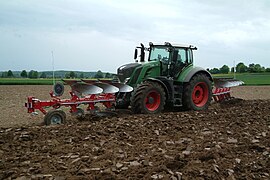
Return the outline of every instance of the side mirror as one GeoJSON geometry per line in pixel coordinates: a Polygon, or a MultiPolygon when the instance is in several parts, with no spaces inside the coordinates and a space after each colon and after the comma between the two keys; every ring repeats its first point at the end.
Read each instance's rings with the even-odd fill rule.
{"type": "Polygon", "coordinates": [[[134,59],[137,59],[138,54],[138,50],[136,48],[134,54],[134,59]]]}

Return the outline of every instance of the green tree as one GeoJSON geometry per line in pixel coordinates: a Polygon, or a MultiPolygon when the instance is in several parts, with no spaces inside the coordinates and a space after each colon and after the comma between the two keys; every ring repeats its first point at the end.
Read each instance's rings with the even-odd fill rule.
{"type": "Polygon", "coordinates": [[[79,77],[82,79],[83,77],[84,79],[84,74],[82,72],[79,77]]]}
{"type": "Polygon", "coordinates": [[[231,67],[231,73],[235,73],[234,72],[235,67],[231,67]]]}
{"type": "Polygon", "coordinates": [[[13,72],[10,70],[9,69],[7,73],[7,77],[11,78],[9,77],[14,77],[13,72]]]}
{"type": "Polygon", "coordinates": [[[70,78],[70,73],[65,73],[65,78],[68,79],[70,78]]]}
{"type": "Polygon", "coordinates": [[[22,78],[27,78],[27,74],[26,70],[23,70],[20,75],[22,78]]]}
{"type": "Polygon", "coordinates": [[[219,74],[220,72],[221,71],[217,68],[213,68],[212,70],[211,68],[209,72],[212,74],[219,74]]]}
{"type": "Polygon", "coordinates": [[[48,75],[44,72],[42,72],[40,76],[40,78],[46,78],[47,76],[48,75]]]}
{"type": "Polygon", "coordinates": [[[248,72],[253,73],[255,72],[255,64],[253,63],[251,64],[249,64],[248,68],[248,72]]]}
{"type": "Polygon", "coordinates": [[[33,70],[31,70],[28,75],[29,78],[32,79],[37,79],[38,77],[38,72],[33,70]]]}
{"type": "Polygon", "coordinates": [[[105,75],[105,78],[112,78],[112,74],[107,72],[105,75]]]}
{"type": "Polygon", "coordinates": [[[8,77],[7,76],[7,71],[4,72],[3,71],[1,77],[4,78],[8,77]]]}
{"type": "Polygon", "coordinates": [[[262,68],[260,64],[255,64],[254,67],[254,71],[257,73],[262,72],[262,68]]]}
{"type": "Polygon", "coordinates": [[[74,79],[76,76],[75,72],[71,71],[70,70],[69,77],[74,79]]]}
{"type": "Polygon", "coordinates": [[[220,69],[220,73],[224,74],[228,74],[230,70],[230,69],[227,65],[223,65],[220,69]]]}
{"type": "Polygon", "coordinates": [[[265,71],[266,72],[270,72],[270,68],[266,68],[265,71]]]}
{"type": "Polygon", "coordinates": [[[236,68],[236,72],[241,73],[247,72],[248,68],[247,67],[244,63],[241,62],[237,64],[236,68]]]}
{"type": "Polygon", "coordinates": [[[102,71],[98,70],[94,77],[95,78],[103,78],[104,77],[102,71]]]}
{"type": "Polygon", "coordinates": [[[257,73],[262,72],[266,71],[264,70],[266,69],[259,64],[257,64],[251,63],[253,64],[249,64],[248,71],[248,72],[253,73],[257,73]]]}

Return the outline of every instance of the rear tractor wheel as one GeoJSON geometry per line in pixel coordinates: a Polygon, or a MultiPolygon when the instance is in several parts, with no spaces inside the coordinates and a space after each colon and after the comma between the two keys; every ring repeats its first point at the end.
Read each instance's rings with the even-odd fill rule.
{"type": "Polygon", "coordinates": [[[211,82],[207,76],[203,74],[198,74],[193,77],[192,78],[189,83],[185,85],[184,90],[183,103],[183,107],[187,110],[204,110],[208,109],[208,107],[211,101],[212,97],[212,93],[211,82]]]}
{"type": "Polygon", "coordinates": [[[134,113],[138,113],[149,114],[159,113],[164,109],[164,105],[166,100],[166,98],[164,90],[160,84],[153,82],[144,82],[135,90],[133,95],[131,99],[131,108],[134,113]]]}
{"type": "Polygon", "coordinates": [[[52,125],[61,124],[65,123],[66,119],[66,115],[64,111],[60,110],[56,110],[54,109],[46,113],[45,118],[44,116],[44,121],[45,125],[52,125]]]}

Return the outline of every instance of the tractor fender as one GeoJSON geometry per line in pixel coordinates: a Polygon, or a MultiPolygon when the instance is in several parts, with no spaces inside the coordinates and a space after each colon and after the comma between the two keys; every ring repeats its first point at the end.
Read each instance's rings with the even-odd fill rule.
{"type": "Polygon", "coordinates": [[[209,72],[203,68],[199,67],[195,67],[191,69],[184,78],[183,82],[189,82],[193,76],[199,73],[206,74],[207,76],[208,78],[209,76],[210,81],[214,82],[213,81],[213,78],[210,72],[209,72]]]}
{"type": "Polygon", "coordinates": [[[148,78],[144,80],[144,82],[147,81],[157,82],[158,83],[164,88],[166,95],[168,95],[169,91],[167,86],[164,82],[159,79],[153,78],[148,78]]]}

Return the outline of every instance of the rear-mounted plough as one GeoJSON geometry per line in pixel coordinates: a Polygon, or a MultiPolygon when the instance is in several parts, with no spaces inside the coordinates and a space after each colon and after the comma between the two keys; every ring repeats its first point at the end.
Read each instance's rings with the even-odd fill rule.
{"type": "Polygon", "coordinates": [[[88,105],[86,110],[93,114],[99,112],[99,107],[95,105],[98,103],[103,105],[106,110],[113,110],[115,105],[116,98],[115,94],[119,92],[130,92],[134,89],[127,85],[119,83],[108,81],[82,80],[83,81],[71,80],[62,80],[67,84],[71,86],[72,91],[70,92],[71,98],[69,99],[60,99],[60,97],[64,91],[64,87],[62,83],[55,83],[53,91],[50,92],[51,100],[47,101],[42,101],[31,96],[28,97],[27,103],[25,103],[25,107],[27,107],[29,113],[33,113],[37,110],[39,110],[45,115],[44,119],[45,125],[56,124],[60,124],[65,122],[66,116],[65,111],[58,109],[61,107],[70,107],[70,113],[79,117],[84,116],[84,110],[78,107],[81,105],[88,105]],[[52,107],[52,110],[46,111],[47,107],[52,107]]]}

